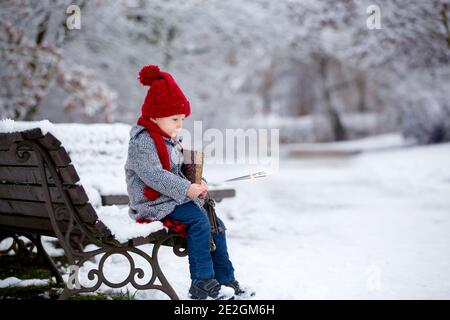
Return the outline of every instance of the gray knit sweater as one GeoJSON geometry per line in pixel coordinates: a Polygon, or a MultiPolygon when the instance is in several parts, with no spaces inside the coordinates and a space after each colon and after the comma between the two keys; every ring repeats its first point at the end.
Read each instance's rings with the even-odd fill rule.
{"type": "Polygon", "coordinates": [[[148,133],[145,127],[138,125],[134,125],[130,132],[130,137],[127,160],[125,166],[127,189],[129,197],[129,215],[134,220],[138,218],[144,218],[160,220],[172,212],[176,206],[192,201],[206,214],[206,212],[203,207],[205,200],[198,198],[192,199],[186,195],[188,189],[191,183],[186,178],[181,171],[181,166],[183,163],[183,156],[178,141],[163,137],[167,147],[170,159],[170,172],[163,168],[158,155],[155,143],[148,133]],[[160,195],[155,201],[151,201],[143,195],[145,185],[147,185],[160,193],[160,195]]]}

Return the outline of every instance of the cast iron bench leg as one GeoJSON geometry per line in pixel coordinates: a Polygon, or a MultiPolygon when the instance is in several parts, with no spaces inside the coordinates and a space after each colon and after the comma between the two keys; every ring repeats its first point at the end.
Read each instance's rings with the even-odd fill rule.
{"type": "MultiPolygon", "coordinates": [[[[130,284],[138,290],[156,289],[165,293],[171,300],[180,300],[175,291],[166,278],[161,269],[158,260],[158,252],[163,242],[174,236],[168,236],[154,244],[151,256],[140,249],[132,246],[116,247],[104,247],[90,252],[86,252],[83,258],[76,262],[76,267],[81,268],[85,262],[100,254],[103,254],[96,269],[89,270],[88,275],[88,279],[97,281],[92,287],[84,287],[81,285],[77,288],[70,288],[67,283],[58,300],[65,300],[76,294],[87,292],[94,292],[103,284],[113,288],[120,288],[130,284]],[[108,280],[104,273],[104,264],[107,258],[116,254],[124,256],[128,260],[130,267],[130,272],[125,280],[119,283],[113,283],[108,280]],[[146,284],[137,284],[136,279],[142,279],[147,271],[135,266],[133,258],[130,253],[138,255],[145,259],[151,265],[151,278],[146,284]],[[159,279],[160,285],[154,282],[159,279]]],[[[180,251],[176,252],[180,248],[174,248],[175,255],[183,256],[186,254],[180,251]]]]}
{"type": "Polygon", "coordinates": [[[36,236],[31,239],[36,246],[37,251],[43,258],[46,265],[50,270],[52,274],[56,279],[57,284],[61,284],[65,283],[53,260],[48,254],[44,248],[42,244],[41,236],[36,236]]]}

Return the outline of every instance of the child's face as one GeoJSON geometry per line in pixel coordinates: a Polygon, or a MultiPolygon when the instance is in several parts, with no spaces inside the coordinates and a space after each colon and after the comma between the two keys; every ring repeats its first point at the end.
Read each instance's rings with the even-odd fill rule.
{"type": "Polygon", "coordinates": [[[178,115],[173,115],[168,117],[158,118],[150,118],[150,120],[154,122],[167,134],[172,138],[176,137],[182,128],[182,125],[185,118],[185,114],[176,114],[178,115]]]}

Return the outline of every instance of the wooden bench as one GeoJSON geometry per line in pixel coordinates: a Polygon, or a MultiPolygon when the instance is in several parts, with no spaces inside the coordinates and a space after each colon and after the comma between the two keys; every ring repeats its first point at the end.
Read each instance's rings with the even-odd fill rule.
{"type": "MultiPolygon", "coordinates": [[[[103,205],[128,205],[129,203],[129,199],[128,195],[101,195],[102,206],[103,205]]],[[[220,202],[225,198],[230,198],[235,197],[235,190],[231,188],[226,188],[228,189],[216,189],[208,190],[209,195],[216,201],[214,202],[220,202]]]]}
{"type": "MultiPolygon", "coordinates": [[[[88,287],[68,281],[59,299],[66,299],[75,294],[95,291],[103,284],[113,288],[119,288],[129,284],[139,290],[156,289],[165,293],[172,299],[178,299],[178,296],[164,275],[158,262],[158,252],[162,244],[173,247],[173,252],[180,257],[186,256],[185,240],[175,234],[169,233],[164,229],[144,237],[137,237],[123,243],[116,240],[104,223],[100,221],[83,188],[79,183],[79,177],[68,154],[57,138],[50,133],[43,134],[40,128],[25,131],[0,134],[0,240],[9,237],[25,236],[36,246],[38,254],[42,256],[58,283],[63,283],[63,279],[51,257],[47,253],[41,243],[41,236],[48,236],[57,238],[69,263],[73,268],[74,272],[86,262],[97,256],[103,255],[95,269],[89,270],[88,279],[96,282],[88,287]],[[117,254],[125,257],[129,262],[130,270],[126,279],[119,283],[110,282],[104,272],[105,261],[111,256],[117,254]],[[153,270],[143,270],[137,267],[130,253],[140,256],[148,262],[153,270]],[[145,252],[137,247],[149,243],[153,243],[152,253],[145,252]],[[151,279],[144,284],[137,283],[135,279],[143,279],[145,274],[151,273],[151,279]],[[98,249],[85,252],[84,244],[95,244],[98,249]]],[[[71,273],[69,280],[75,276],[71,273]]]]}

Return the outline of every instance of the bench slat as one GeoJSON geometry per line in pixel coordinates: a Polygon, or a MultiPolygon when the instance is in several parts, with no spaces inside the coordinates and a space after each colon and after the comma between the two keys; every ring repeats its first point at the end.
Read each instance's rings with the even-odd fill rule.
{"type": "Polygon", "coordinates": [[[28,130],[22,131],[18,131],[7,133],[0,133],[0,142],[3,141],[11,141],[9,142],[22,141],[28,139],[38,139],[44,137],[44,136],[40,128],[34,128],[28,130]]]}
{"type": "MultiPolygon", "coordinates": [[[[102,205],[128,205],[129,203],[129,196],[127,195],[105,195],[101,196],[102,201],[102,205]]],[[[220,189],[218,190],[212,190],[208,191],[210,195],[213,199],[217,199],[217,201],[221,201],[224,198],[228,198],[235,197],[236,193],[234,189],[220,189]]]]}
{"type": "Polygon", "coordinates": [[[224,198],[228,198],[235,197],[236,191],[235,193],[235,189],[220,189],[218,190],[212,190],[208,191],[208,192],[212,198],[218,201],[220,201],[224,198]]]}
{"type": "MultiPolygon", "coordinates": [[[[44,202],[46,201],[43,187],[40,185],[28,185],[8,184],[0,183],[0,198],[7,199],[12,199],[32,201],[40,201],[44,202]]],[[[73,203],[79,205],[87,203],[89,200],[82,186],[76,185],[78,186],[72,186],[65,188],[68,194],[73,203]]],[[[59,190],[55,187],[49,187],[50,195],[53,203],[64,203],[63,199],[59,190]]]]}
{"type": "MultiPolygon", "coordinates": [[[[42,184],[43,180],[42,182],[40,171],[38,167],[5,166],[0,166],[0,182],[4,181],[8,183],[17,183],[38,184],[42,184]]],[[[58,168],[58,170],[62,179],[62,183],[66,185],[71,185],[77,183],[80,179],[73,165],[70,165],[66,167],[62,167],[58,168]]],[[[46,170],[48,184],[54,185],[55,183],[48,170],[46,170]]]]}
{"type": "MultiPolygon", "coordinates": [[[[24,201],[14,200],[0,199],[0,213],[4,214],[2,213],[13,215],[29,217],[35,217],[42,218],[49,217],[47,211],[46,207],[44,202],[40,202],[24,201]]],[[[88,203],[80,206],[74,206],[79,216],[82,221],[88,224],[94,224],[98,219],[97,215],[92,205],[88,203]]],[[[64,205],[60,204],[53,205],[55,209],[59,207],[64,207],[64,205]]],[[[68,221],[68,216],[63,219],[68,221]]]]}
{"type": "Polygon", "coordinates": [[[0,133],[0,150],[9,150],[16,140],[17,141],[21,141],[23,140],[22,135],[20,132],[16,132],[12,133],[0,133]]]}
{"type": "Polygon", "coordinates": [[[72,162],[70,157],[64,147],[61,147],[54,151],[49,151],[49,153],[51,157],[54,161],[56,166],[59,167],[64,167],[70,165],[71,163],[72,162]]]}
{"type": "Polygon", "coordinates": [[[128,205],[129,201],[129,199],[128,195],[103,195],[105,196],[101,196],[102,204],[103,205],[128,205]]]}
{"type": "Polygon", "coordinates": [[[10,149],[14,142],[18,142],[26,140],[36,140],[43,146],[48,150],[56,150],[60,147],[61,143],[58,139],[49,132],[44,135],[40,129],[36,128],[37,129],[33,129],[21,132],[5,133],[0,133],[0,150],[6,150],[10,149]]]}
{"type": "MultiPolygon", "coordinates": [[[[19,162],[16,154],[14,148],[7,150],[0,150],[0,166],[38,166],[38,159],[34,150],[28,151],[30,155],[30,158],[23,162],[19,162]]],[[[71,164],[71,160],[69,156],[64,147],[57,148],[59,149],[53,151],[49,151],[50,157],[54,160],[56,167],[65,167],[71,164]]],[[[22,151],[19,151],[19,155],[23,153],[22,151]]]]}
{"type": "MultiPolygon", "coordinates": [[[[14,215],[10,215],[0,212],[0,224],[2,228],[20,231],[20,233],[27,231],[30,233],[35,233],[44,234],[50,236],[56,237],[49,219],[34,217],[20,216],[14,215]]],[[[67,232],[68,228],[68,222],[63,221],[59,221],[58,224],[62,232],[67,232]]],[[[74,230],[73,234],[79,234],[80,231],[74,230]]]]}
{"type": "Polygon", "coordinates": [[[24,140],[26,139],[28,140],[32,140],[41,138],[44,136],[40,128],[35,128],[31,129],[20,132],[24,140]]]}
{"type": "Polygon", "coordinates": [[[60,148],[61,144],[61,142],[55,137],[50,133],[46,133],[42,138],[37,139],[38,142],[44,147],[48,150],[57,150],[60,148]]]}

